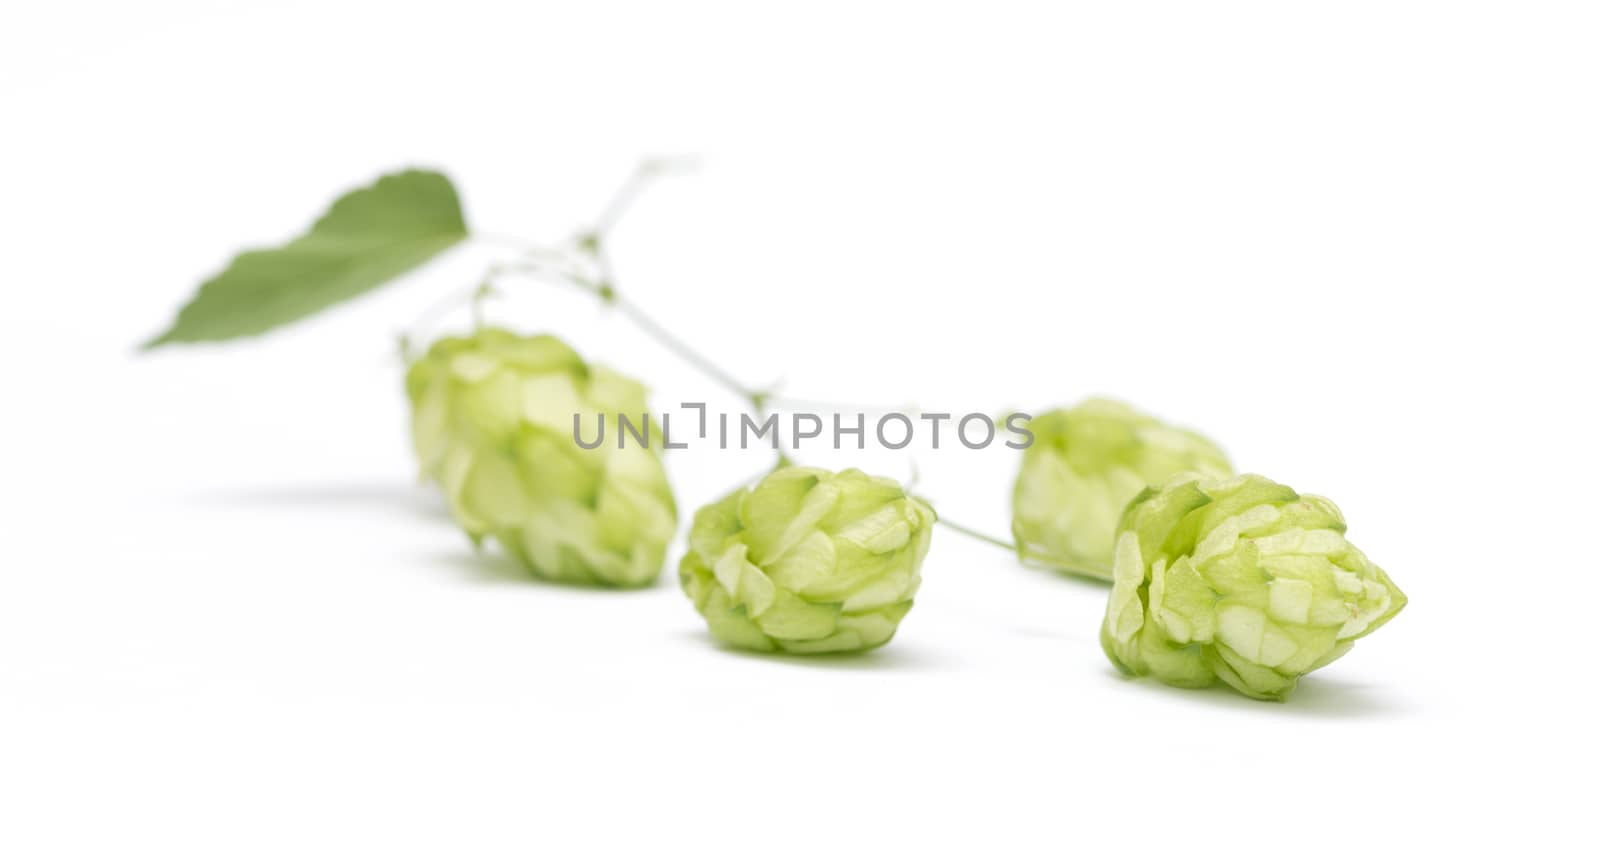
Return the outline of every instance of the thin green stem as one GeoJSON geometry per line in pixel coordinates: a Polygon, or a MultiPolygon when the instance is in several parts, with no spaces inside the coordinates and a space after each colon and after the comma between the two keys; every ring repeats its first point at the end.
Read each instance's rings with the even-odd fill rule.
{"type": "Polygon", "coordinates": [[[937,521],[953,531],[977,540],[1003,549],[1014,554],[1018,552],[1014,543],[990,535],[948,519],[941,514],[937,521]]]}
{"type": "Polygon", "coordinates": [[[1003,549],[1017,556],[1020,562],[1028,566],[1066,573],[1075,576],[1100,581],[1108,581],[1110,576],[1106,573],[1075,565],[1041,558],[1034,554],[1024,554],[1015,543],[982,532],[949,519],[941,514],[936,521],[956,532],[971,538],[1003,549]]]}
{"type": "MultiPolygon", "coordinates": [[[[569,243],[556,247],[541,246],[501,235],[489,234],[475,237],[486,244],[516,248],[520,254],[515,260],[492,264],[470,302],[475,325],[482,326],[482,300],[496,292],[493,286],[503,276],[516,274],[578,287],[621,313],[650,338],[720,386],[742,399],[761,418],[775,409],[797,409],[842,411],[889,411],[878,407],[858,407],[781,397],[769,390],[748,386],[716,362],[687,343],[635,303],[623,297],[617,290],[615,274],[608,250],[608,234],[627,213],[645,189],[659,177],[692,168],[694,162],[683,158],[647,160],[639,165],[610,198],[590,227],[579,232],[569,243]]],[[[779,464],[789,463],[788,457],[779,450],[779,464]]]]}
{"type": "Polygon", "coordinates": [[[760,392],[749,388],[711,359],[686,343],[631,301],[614,294],[609,303],[655,341],[729,391],[747,401],[760,412],[766,405],[767,398],[760,392]]]}
{"type": "Polygon", "coordinates": [[[631,208],[646,188],[658,178],[674,173],[686,172],[695,166],[692,158],[651,158],[640,163],[608,201],[591,227],[580,239],[581,244],[593,247],[605,234],[609,233],[631,208]]]}
{"type": "MultiPolygon", "coordinates": [[[[468,298],[475,328],[484,325],[483,302],[499,293],[495,286],[502,277],[514,274],[578,287],[624,315],[648,337],[718,385],[742,399],[760,419],[776,409],[843,412],[920,411],[911,405],[895,410],[879,406],[856,406],[777,396],[772,387],[761,389],[746,385],[716,361],[700,352],[618,291],[609,251],[609,233],[631,208],[646,187],[657,178],[682,168],[682,161],[652,160],[640,164],[610,199],[588,229],[578,232],[570,241],[558,246],[541,246],[498,234],[476,234],[473,238],[485,244],[513,248],[519,253],[515,259],[490,265],[479,285],[464,294],[453,294],[423,315],[415,326],[434,323],[443,312],[458,306],[463,297],[468,298]]],[[[1021,556],[1016,544],[940,516],[937,521],[955,532],[1021,556]]],[[[403,358],[410,359],[417,329],[399,338],[403,358]]],[[[793,463],[789,456],[779,447],[775,470],[793,463]]],[[[917,483],[915,466],[907,492],[917,483]]]]}
{"type": "Polygon", "coordinates": [[[472,305],[475,319],[478,315],[477,303],[481,301],[480,291],[484,287],[480,284],[472,288],[453,291],[429,306],[411,325],[410,329],[400,335],[403,356],[409,358],[413,344],[425,336],[430,329],[447,314],[458,309],[463,305],[472,305]]]}

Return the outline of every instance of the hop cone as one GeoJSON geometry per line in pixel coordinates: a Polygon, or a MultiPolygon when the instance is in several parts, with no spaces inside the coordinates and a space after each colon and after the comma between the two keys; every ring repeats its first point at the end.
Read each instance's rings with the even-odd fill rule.
{"type": "Polygon", "coordinates": [[[744,649],[798,653],[848,652],[869,649],[887,643],[912,605],[936,514],[927,504],[906,494],[897,482],[851,469],[836,473],[816,468],[790,467],[773,472],[752,488],[743,488],[696,512],[687,552],[680,564],[680,581],[716,638],[744,649]]]}
{"type": "Polygon", "coordinates": [[[475,542],[491,536],[534,575],[555,581],[621,586],[647,585],[657,577],[676,526],[676,507],[655,446],[645,449],[632,440],[621,450],[612,435],[593,450],[580,447],[574,439],[574,413],[583,415],[585,440],[592,440],[597,412],[613,424],[619,412],[640,420],[646,415],[645,387],[608,369],[587,364],[563,342],[551,336],[524,337],[503,330],[483,329],[470,336],[440,339],[407,372],[407,390],[413,406],[413,441],[424,475],[441,484],[456,519],[475,542]]]}
{"type": "Polygon", "coordinates": [[[1101,634],[1104,649],[1119,669],[1185,687],[1204,687],[1219,678],[1250,697],[1283,701],[1295,687],[1298,677],[1338,658],[1359,638],[1377,629],[1405,606],[1406,598],[1386,574],[1345,538],[1346,525],[1337,507],[1326,498],[1304,495],[1255,474],[1224,480],[1175,479],[1163,487],[1146,489],[1129,506],[1118,531],[1114,584],[1101,634]]]}
{"type": "Polygon", "coordinates": [[[1163,483],[1174,476],[1188,471],[1211,477],[1227,477],[1233,472],[1222,450],[1201,435],[1168,425],[1115,400],[1090,399],[1071,409],[1051,411],[1030,420],[1035,442],[1024,452],[1013,494],[1013,534],[1023,562],[1110,579],[1117,524],[1127,503],[1146,486],[1163,483]]]}

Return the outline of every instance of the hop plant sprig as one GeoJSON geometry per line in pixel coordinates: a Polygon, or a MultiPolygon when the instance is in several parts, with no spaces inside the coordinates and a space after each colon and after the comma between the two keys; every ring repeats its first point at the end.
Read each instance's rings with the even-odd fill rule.
{"type": "MultiPolygon", "coordinates": [[[[1332,503],[1253,476],[1233,478],[1227,458],[1211,441],[1111,401],[1095,400],[1033,418],[1034,445],[1025,453],[1013,493],[1013,543],[950,522],[893,482],[856,472],[786,467],[697,512],[679,580],[715,636],[736,647],[799,653],[865,650],[888,642],[913,604],[934,521],[1017,553],[1027,563],[1114,579],[1101,636],[1106,652],[1120,669],[1187,687],[1222,681],[1255,698],[1283,699],[1303,674],[1327,664],[1395,615],[1407,601],[1386,575],[1344,539],[1344,522],[1332,503]]],[[[440,307],[472,306],[475,333],[439,340],[419,356],[412,342],[428,336],[402,335],[416,449],[424,474],[442,486],[455,518],[474,540],[495,539],[531,572],[550,579],[620,586],[647,585],[658,574],[678,516],[655,448],[581,448],[566,429],[573,414],[645,411],[642,385],[584,361],[557,339],[484,328],[483,302],[512,277],[557,282],[582,289],[759,414],[784,403],[769,390],[746,384],[619,292],[608,252],[610,231],[646,184],[674,169],[669,161],[650,161],[634,172],[595,221],[564,244],[535,244],[469,229],[453,184],[441,173],[410,168],[343,195],[304,234],[279,246],[247,251],[206,282],[148,348],[259,335],[380,288],[468,240],[516,249],[516,256],[493,263],[474,287],[440,307]]]]}
{"type": "Polygon", "coordinates": [[[1013,534],[1018,554],[1023,563],[1110,580],[1117,524],[1128,502],[1146,486],[1159,484],[1180,473],[1192,472],[1211,477],[1227,476],[1233,472],[1222,450],[1200,434],[1169,425],[1116,400],[1089,399],[1072,408],[1053,410],[1033,418],[1029,424],[1035,440],[1023,454],[1013,491],[1013,534]]]}
{"type": "Polygon", "coordinates": [[[597,448],[580,448],[573,436],[573,416],[646,412],[646,390],[641,384],[608,369],[587,363],[560,339],[547,335],[525,337],[502,329],[483,328],[468,336],[440,338],[409,369],[405,383],[412,403],[414,447],[424,475],[441,486],[456,520],[475,542],[491,537],[535,576],[557,581],[626,587],[649,584],[658,577],[677,519],[674,500],[656,447],[602,442],[597,448]]]}
{"type": "Polygon", "coordinates": [[[1395,616],[1408,601],[1388,575],[1345,538],[1346,524],[1338,508],[1326,498],[1303,494],[1256,474],[1222,480],[1181,476],[1161,487],[1145,489],[1126,509],[1117,535],[1114,580],[1101,633],[1103,649],[1120,670],[1184,687],[1205,687],[1219,679],[1251,698],[1282,701],[1293,691],[1300,676],[1330,663],[1395,616]]]}
{"type": "Polygon", "coordinates": [[[932,509],[892,480],[849,469],[836,473],[810,467],[783,467],[753,486],[740,489],[697,511],[679,571],[681,585],[718,640],[741,649],[802,654],[862,651],[886,644],[912,606],[936,516],[932,509]]]}

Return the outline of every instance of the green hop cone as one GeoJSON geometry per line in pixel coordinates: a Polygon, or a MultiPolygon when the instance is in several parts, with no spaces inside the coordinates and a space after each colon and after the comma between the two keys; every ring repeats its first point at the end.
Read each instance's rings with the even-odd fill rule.
{"type": "Polygon", "coordinates": [[[1110,580],[1117,524],[1127,503],[1145,487],[1162,483],[1180,473],[1191,472],[1210,477],[1228,477],[1233,471],[1222,450],[1201,435],[1169,425],[1114,400],[1089,399],[1070,409],[1057,409],[1031,419],[1032,445],[1025,450],[1013,492],[1013,534],[1022,562],[1110,580]]]}
{"type": "Polygon", "coordinates": [[[920,581],[920,567],[928,549],[935,513],[926,503],[907,494],[897,482],[850,469],[835,474],[819,468],[789,467],[774,471],[753,487],[742,488],[697,511],[679,571],[681,584],[717,639],[743,649],[797,653],[853,652],[874,648],[888,642],[911,606],[920,581]]]}
{"type": "Polygon", "coordinates": [[[476,543],[491,536],[534,575],[555,581],[616,586],[641,586],[655,581],[676,528],[676,507],[654,442],[646,449],[630,439],[625,449],[611,439],[590,450],[576,444],[573,415],[582,415],[586,441],[593,433],[597,413],[613,423],[620,412],[637,421],[646,414],[646,388],[606,368],[587,364],[561,340],[547,335],[528,337],[497,329],[483,329],[470,336],[442,338],[409,367],[406,386],[413,408],[413,441],[424,475],[442,486],[455,518],[476,543]]]}
{"type": "Polygon", "coordinates": [[[1118,532],[1113,586],[1101,635],[1103,648],[1119,669],[1182,687],[1205,687],[1219,678],[1249,697],[1282,701],[1292,692],[1300,676],[1333,661],[1400,611],[1407,599],[1382,570],[1345,538],[1346,525],[1338,508],[1325,498],[1303,494],[1255,474],[1228,479],[1176,478],[1163,487],[1146,489],[1127,507],[1118,532]]]}

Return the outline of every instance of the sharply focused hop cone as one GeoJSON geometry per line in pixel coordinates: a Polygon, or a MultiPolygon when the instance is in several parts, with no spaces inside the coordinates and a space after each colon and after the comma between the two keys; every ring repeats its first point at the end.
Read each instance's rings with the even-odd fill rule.
{"type": "Polygon", "coordinates": [[[1223,480],[1180,477],[1162,487],[1147,489],[1130,504],[1121,522],[1116,547],[1114,584],[1102,630],[1102,646],[1122,670],[1183,687],[1204,687],[1219,679],[1252,698],[1282,700],[1293,690],[1299,677],[1342,656],[1358,639],[1376,630],[1402,609],[1407,598],[1374,563],[1344,537],[1346,526],[1339,509],[1328,499],[1302,494],[1256,474],[1223,480]]]}
{"type": "Polygon", "coordinates": [[[850,469],[837,473],[815,468],[789,467],[775,471],[752,488],[742,488],[697,512],[679,571],[682,586],[719,640],[744,649],[798,653],[848,652],[873,648],[888,642],[913,603],[936,515],[926,503],[906,493],[897,482],[850,469]]]}
{"type": "Polygon", "coordinates": [[[413,439],[423,474],[441,485],[455,518],[475,542],[492,537],[533,574],[550,580],[618,586],[642,586],[657,578],[676,527],[676,506],[655,446],[643,447],[630,440],[624,449],[611,440],[587,450],[575,442],[573,420],[576,413],[592,426],[598,413],[612,420],[620,413],[641,420],[646,412],[646,389],[639,383],[599,366],[587,364],[569,347],[553,336],[524,337],[499,329],[482,329],[470,336],[440,339],[408,369],[407,388],[413,409],[413,439]]]}
{"type": "Polygon", "coordinates": [[[1091,398],[1072,408],[1054,410],[1031,419],[1029,426],[1035,440],[1024,453],[1013,491],[1013,533],[1020,557],[1025,563],[1109,579],[1111,575],[1116,527],[1128,502],[1147,486],[1159,484],[1185,471],[1211,477],[1225,477],[1233,473],[1225,454],[1206,437],[1161,422],[1118,401],[1091,398]]]}

